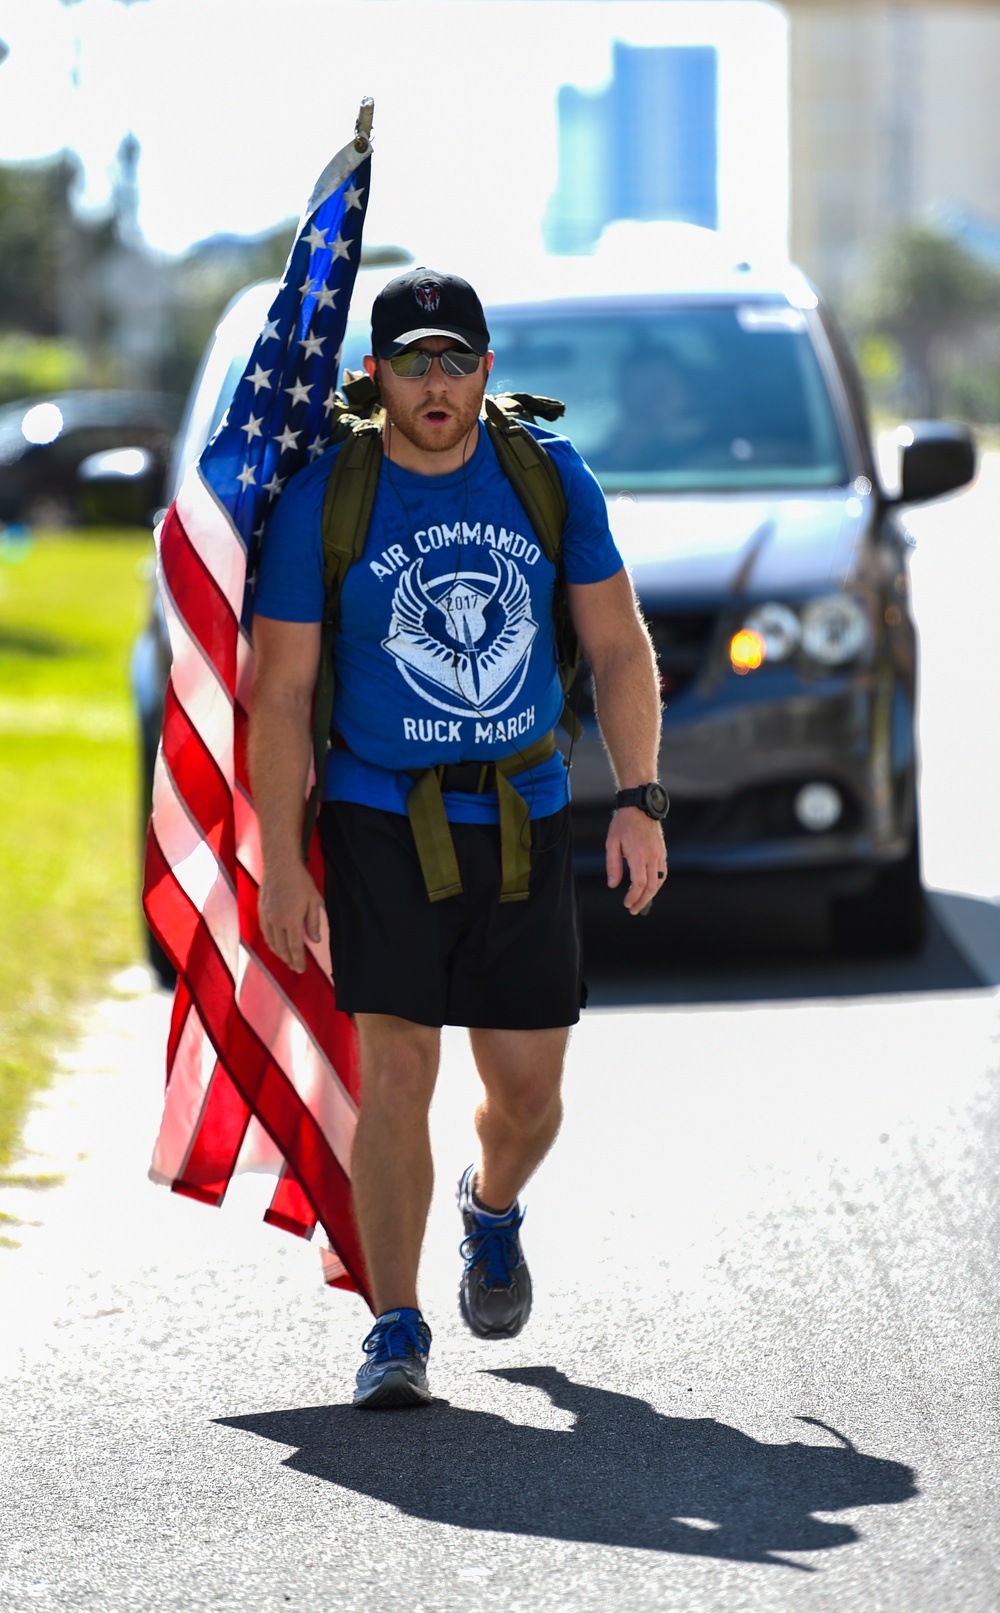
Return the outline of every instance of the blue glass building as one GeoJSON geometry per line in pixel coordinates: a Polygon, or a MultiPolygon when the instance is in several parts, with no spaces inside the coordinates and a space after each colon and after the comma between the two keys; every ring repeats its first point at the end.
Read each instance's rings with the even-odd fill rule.
{"type": "Polygon", "coordinates": [[[605,226],[616,219],[682,221],[714,229],[718,226],[717,137],[718,78],[716,49],[709,47],[639,47],[615,42],[611,82],[596,93],[565,84],[558,94],[559,179],[542,228],[548,252],[575,253],[591,251],[605,226]]]}

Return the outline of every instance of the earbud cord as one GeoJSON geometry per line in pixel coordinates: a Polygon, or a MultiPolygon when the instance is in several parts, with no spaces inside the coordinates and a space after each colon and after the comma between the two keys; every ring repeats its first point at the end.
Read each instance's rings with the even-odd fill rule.
{"type": "MultiPolygon", "coordinates": [[[[461,466],[463,474],[463,504],[456,547],[456,565],[448,592],[449,601],[443,612],[449,621],[455,646],[452,660],[456,691],[460,698],[482,722],[488,721],[482,710],[461,685],[458,662],[458,647],[459,635],[452,611],[450,596],[461,574],[464,547],[463,530],[468,512],[470,492],[468,463],[473,455],[469,453],[469,445],[480,424],[478,414],[466,437],[463,447],[461,466]]],[[[402,508],[408,536],[412,533],[412,520],[401,489],[392,477],[391,440],[392,425],[387,413],[384,428],[387,481],[398,499],[402,508]]],[[[530,773],[530,794],[528,802],[528,817],[530,821],[536,788],[533,769],[530,773]]],[[[524,751],[516,743],[513,748],[514,753],[527,763],[524,751]]]]}

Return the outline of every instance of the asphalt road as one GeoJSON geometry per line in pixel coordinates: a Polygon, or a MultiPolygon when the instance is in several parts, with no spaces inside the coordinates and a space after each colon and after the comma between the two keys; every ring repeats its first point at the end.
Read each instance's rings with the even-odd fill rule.
{"type": "Polygon", "coordinates": [[[151,1188],[143,1177],[157,1112],[167,1001],[132,977],[90,1016],[61,1082],[32,1122],[26,1170],[65,1169],[65,1186],[0,1192],[0,1208],[22,1216],[21,1248],[0,1251],[1,1606],[5,1609],[400,1609],[403,1613],[829,1610],[833,1613],[984,1613],[1000,1606],[997,1209],[1000,897],[1000,678],[995,647],[1000,555],[993,552],[1000,473],[991,461],[976,492],[915,516],[914,596],[922,634],[925,869],[937,920],[923,958],[871,967],[834,963],[807,922],[779,947],[756,911],[731,917],[727,948],[675,934],[665,961],[645,957],[637,924],[592,962],[594,1001],[573,1041],[567,1120],[557,1150],[526,1196],[525,1238],[538,1296],[529,1330],[510,1345],[475,1342],[458,1320],[455,1179],[472,1154],[473,1073],[461,1033],[449,1033],[433,1124],[440,1171],[422,1283],[438,1404],[417,1413],[356,1414],[347,1403],[366,1317],[358,1300],[321,1289],[316,1251],[259,1224],[266,1184],[242,1181],[219,1213],[151,1188]]]}

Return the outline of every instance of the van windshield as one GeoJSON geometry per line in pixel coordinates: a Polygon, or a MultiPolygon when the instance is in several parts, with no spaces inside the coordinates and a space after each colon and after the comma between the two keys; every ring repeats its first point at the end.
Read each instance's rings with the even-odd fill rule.
{"type": "Polygon", "coordinates": [[[566,414],[554,427],[571,438],[607,491],[750,489],[756,487],[801,488],[842,485],[849,479],[843,449],[827,387],[802,313],[784,303],[759,302],[596,311],[537,309],[491,311],[489,321],[496,358],[490,381],[490,391],[526,391],[558,398],[566,402],[566,414]]]}

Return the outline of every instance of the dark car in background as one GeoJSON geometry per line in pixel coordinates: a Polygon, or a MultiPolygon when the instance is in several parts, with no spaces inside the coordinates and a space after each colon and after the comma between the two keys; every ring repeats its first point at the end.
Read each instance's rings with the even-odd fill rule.
{"type": "MultiPolygon", "coordinates": [[[[774,891],[789,884],[829,910],[835,944],[856,952],[915,951],[924,939],[915,732],[916,644],[907,577],[908,540],[900,506],[938,496],[966,483],[975,472],[974,444],[964,427],[914,422],[899,433],[899,492],[881,486],[858,379],[843,337],[806,279],[787,265],[763,273],[716,253],[688,271],[675,263],[629,287],[629,276],[591,259],[559,264],[555,289],[486,304],[495,357],[490,389],[537,393],[566,401],[563,428],[593,467],[608,500],[610,521],[653,636],[664,702],[661,772],[672,797],[666,828],[672,872],[739,886],[751,879],[774,891]]],[[[220,418],[266,314],[273,288],[256,286],[223,320],[190,401],[171,482],[174,487],[220,418]]],[[[596,725],[586,667],[573,695],[586,735],[574,748],[572,777],[578,875],[596,890],[603,883],[604,841],[615,788],[596,725]]],[[[156,608],[136,655],[136,689],[151,767],[168,651],[156,608]]],[[[356,370],[369,344],[364,317],[348,329],[343,363],[356,370]]],[[[366,315],[368,287],[353,302],[366,315]]]]}
{"type": "Polygon", "coordinates": [[[120,390],[88,390],[20,400],[0,407],[0,524],[67,526],[98,519],[102,524],[145,525],[162,501],[165,476],[183,403],[171,394],[120,390]]]}

